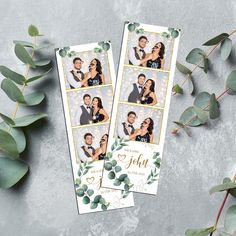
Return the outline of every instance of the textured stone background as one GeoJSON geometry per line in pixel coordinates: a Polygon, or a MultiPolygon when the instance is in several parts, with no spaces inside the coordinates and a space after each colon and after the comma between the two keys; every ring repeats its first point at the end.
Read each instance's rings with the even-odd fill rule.
{"type": "MultiPolygon", "coordinates": [[[[26,151],[24,157],[31,166],[31,171],[22,184],[10,190],[0,190],[0,236],[38,236],[113,235],[134,235],[183,236],[186,228],[210,225],[214,218],[224,195],[220,194],[209,196],[208,191],[209,187],[221,181],[224,176],[232,176],[236,169],[235,156],[236,148],[235,144],[236,140],[236,96],[225,96],[221,102],[221,117],[207,126],[198,128],[192,130],[192,139],[182,135],[178,138],[172,137],[170,132],[173,127],[172,121],[177,119],[184,108],[192,103],[192,98],[188,95],[172,98],[158,196],[152,196],[141,194],[135,194],[135,201],[136,207],[132,208],[78,216],[73,187],[70,161],[57,71],[55,66],[53,73],[44,83],[34,85],[47,93],[47,101],[37,110],[45,110],[49,115],[48,122],[41,122],[28,133],[29,147],[26,151]]],[[[49,1],[43,0],[39,1],[21,0],[17,1],[1,0],[0,5],[1,33],[0,42],[0,63],[21,70],[22,66],[14,56],[12,39],[25,39],[28,24],[32,23],[38,26],[46,37],[57,46],[81,44],[109,39],[113,42],[114,57],[116,65],[118,61],[123,27],[123,21],[128,20],[164,26],[174,26],[182,29],[182,35],[179,48],[178,59],[183,61],[188,51],[218,33],[231,31],[236,26],[236,1],[207,0],[203,1],[186,0],[170,1],[145,0],[147,1],[123,0],[77,1],[73,0],[49,1]]],[[[200,71],[195,74],[197,87],[201,90],[219,93],[224,86],[224,81],[231,69],[235,68],[236,50],[234,50],[231,62],[225,63],[220,60],[218,51],[214,52],[211,58],[214,59],[214,68],[207,76],[200,71]]],[[[0,107],[2,112],[11,113],[13,109],[12,104],[1,90],[0,95],[0,107]]],[[[176,71],[175,82],[182,80],[181,74],[176,71]]],[[[46,52],[54,59],[54,53],[52,49],[46,52]]],[[[19,114],[29,112],[21,109],[19,114]]]]}

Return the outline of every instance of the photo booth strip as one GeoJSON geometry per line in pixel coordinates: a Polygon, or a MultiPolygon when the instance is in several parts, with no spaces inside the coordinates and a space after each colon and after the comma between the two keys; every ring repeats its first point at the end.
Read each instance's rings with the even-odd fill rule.
{"type": "Polygon", "coordinates": [[[104,160],[100,160],[88,162],[81,162],[80,154],[81,152],[81,147],[84,143],[84,135],[87,133],[92,133],[94,149],[98,148],[100,144],[100,140],[103,135],[108,133],[110,122],[113,94],[113,86],[115,83],[115,74],[111,44],[108,40],[103,42],[60,48],[55,49],[59,75],[62,97],[65,119],[69,145],[73,176],[73,182],[78,210],[80,214],[94,212],[103,211],[121,208],[134,206],[133,196],[131,192],[118,190],[102,188],[101,183],[102,173],[104,164],[104,160]],[[82,87],[73,83],[74,87],[72,88],[69,83],[72,75],[71,71],[73,68],[73,58],[80,58],[83,62],[81,71],[85,74],[88,70],[90,61],[95,58],[99,59],[102,65],[102,69],[105,79],[105,83],[92,86],[82,87]],[[82,116],[80,107],[83,103],[83,95],[88,94],[92,97],[99,96],[103,101],[104,108],[109,116],[109,119],[105,122],[101,122],[95,123],[91,122],[82,124],[80,118],[82,116]]]}
{"type": "Polygon", "coordinates": [[[130,22],[126,22],[124,26],[123,38],[114,100],[112,113],[107,152],[107,157],[104,163],[104,168],[102,182],[102,187],[152,194],[156,194],[157,190],[162,160],[163,151],[170,101],[180,33],[179,29],[142,24],[130,22]],[[140,73],[145,79],[145,83],[141,86],[137,83],[140,73]],[[150,91],[149,84],[144,84],[151,79],[154,90],[150,91]],[[128,114],[134,115],[131,121],[127,119],[128,114]],[[153,103],[155,97],[157,102],[153,103]]]}

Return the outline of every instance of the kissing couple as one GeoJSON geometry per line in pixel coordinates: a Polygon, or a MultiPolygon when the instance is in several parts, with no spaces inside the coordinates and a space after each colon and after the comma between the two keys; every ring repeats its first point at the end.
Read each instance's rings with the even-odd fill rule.
{"type": "Polygon", "coordinates": [[[153,133],[154,123],[153,119],[149,117],[149,118],[144,119],[144,121],[140,124],[139,128],[136,128],[134,127],[135,121],[137,117],[136,113],[134,111],[130,111],[127,115],[127,117],[126,121],[122,122],[117,128],[117,132],[118,138],[123,138],[128,139],[132,141],[138,141],[148,143],[153,143],[153,133]]]}
{"type": "Polygon", "coordinates": [[[84,145],[82,145],[79,149],[79,157],[81,162],[84,163],[101,160],[104,160],[106,153],[108,138],[108,134],[104,134],[101,138],[99,143],[99,147],[95,148],[94,149],[93,144],[94,136],[90,133],[86,133],[84,136],[84,145]]]}
{"type": "Polygon", "coordinates": [[[129,60],[129,64],[131,65],[142,66],[157,69],[164,69],[164,59],[165,49],[165,45],[161,42],[156,43],[152,48],[152,51],[149,53],[145,51],[145,48],[148,42],[148,40],[146,36],[143,35],[139,37],[138,41],[138,45],[129,49],[129,55],[128,53],[129,60]]]}
{"type": "Polygon", "coordinates": [[[83,102],[84,104],[80,106],[81,110],[80,121],[80,125],[85,125],[95,123],[104,122],[108,120],[109,118],[108,114],[107,113],[103,107],[101,98],[100,97],[96,97],[90,98],[92,97],[88,94],[85,94],[83,97],[83,102]]]}

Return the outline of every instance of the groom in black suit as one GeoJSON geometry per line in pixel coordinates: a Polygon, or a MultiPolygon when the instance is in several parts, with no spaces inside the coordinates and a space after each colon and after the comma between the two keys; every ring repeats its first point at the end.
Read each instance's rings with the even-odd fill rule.
{"type": "Polygon", "coordinates": [[[144,83],[145,85],[146,76],[144,74],[140,74],[138,75],[138,79],[137,83],[133,83],[133,89],[131,93],[129,94],[128,98],[128,102],[135,103],[139,103],[140,99],[140,96],[143,89],[144,83]]]}
{"type": "Polygon", "coordinates": [[[92,120],[92,114],[93,110],[92,112],[91,100],[91,96],[89,94],[85,94],[83,97],[84,104],[80,106],[80,107],[82,111],[80,118],[80,125],[83,125],[90,124],[92,120]]]}

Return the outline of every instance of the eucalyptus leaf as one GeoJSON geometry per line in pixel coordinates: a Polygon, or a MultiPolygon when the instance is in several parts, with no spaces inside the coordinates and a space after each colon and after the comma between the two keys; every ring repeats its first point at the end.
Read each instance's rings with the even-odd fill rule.
{"type": "Polygon", "coordinates": [[[4,79],[1,84],[1,87],[3,90],[11,100],[15,101],[13,102],[25,103],[24,97],[20,89],[9,79],[4,79]]]}
{"type": "Polygon", "coordinates": [[[29,115],[28,115],[18,118],[15,119],[15,125],[12,127],[24,127],[28,126],[37,121],[46,117],[47,117],[47,114],[43,113],[37,113],[39,114],[29,115]]]}
{"type": "Polygon", "coordinates": [[[203,69],[205,73],[207,73],[209,69],[209,59],[206,57],[204,57],[204,68],[203,69]]]}
{"type": "Polygon", "coordinates": [[[34,48],[34,44],[30,42],[18,40],[14,40],[13,43],[15,44],[19,44],[25,47],[27,47],[34,48]]]}
{"type": "Polygon", "coordinates": [[[26,102],[26,103],[22,105],[33,106],[40,104],[44,99],[45,97],[45,94],[41,92],[35,92],[31,93],[27,95],[24,96],[24,98],[26,102]]]}
{"type": "Polygon", "coordinates": [[[194,106],[194,110],[197,115],[197,116],[203,125],[204,124],[206,123],[208,119],[208,115],[207,112],[196,106],[194,106]]]}
{"type": "Polygon", "coordinates": [[[34,25],[30,25],[28,28],[28,34],[32,37],[39,36],[39,32],[36,26],[34,25]]]}
{"type": "Polygon", "coordinates": [[[52,69],[51,67],[48,71],[40,75],[34,76],[28,79],[27,82],[28,83],[32,82],[41,78],[47,75],[52,69]]]}
{"type": "Polygon", "coordinates": [[[215,45],[219,43],[226,38],[229,37],[229,34],[225,33],[223,33],[209,40],[202,45],[207,46],[211,46],[215,45]]]}
{"type": "Polygon", "coordinates": [[[171,35],[173,38],[177,38],[179,35],[179,31],[177,30],[172,30],[171,33],[171,35]]]}
{"type": "Polygon", "coordinates": [[[1,113],[0,112],[0,116],[3,120],[4,121],[9,125],[14,125],[15,123],[11,118],[1,113]]]}
{"type": "MultiPolygon", "coordinates": [[[[14,138],[17,145],[18,152],[20,153],[24,151],[26,146],[26,140],[25,135],[22,129],[20,128],[14,128],[12,126],[9,132],[13,137],[14,138]]],[[[0,123],[0,129],[2,129],[6,130],[10,127],[4,122],[1,122],[3,123],[0,123]]]]}
{"type": "Polygon", "coordinates": [[[212,194],[218,192],[220,192],[228,190],[235,189],[236,187],[236,183],[232,182],[228,182],[223,184],[217,185],[215,186],[210,189],[209,193],[212,194]]]}
{"type": "Polygon", "coordinates": [[[16,55],[23,63],[28,64],[32,67],[35,68],[35,66],[34,62],[32,58],[25,48],[20,44],[15,44],[15,53],[16,55]]]}
{"type": "Polygon", "coordinates": [[[182,73],[188,75],[186,74],[190,74],[193,72],[185,66],[180,63],[177,61],[176,64],[176,68],[182,73]]]}
{"type": "Polygon", "coordinates": [[[227,233],[234,234],[236,233],[236,205],[232,205],[234,206],[229,207],[226,213],[225,217],[224,228],[227,233]]]}
{"type": "Polygon", "coordinates": [[[219,117],[220,116],[220,112],[217,100],[216,99],[215,94],[213,93],[210,98],[209,113],[209,115],[211,119],[215,119],[219,117]]]}
{"type": "Polygon", "coordinates": [[[210,234],[210,233],[215,231],[215,229],[213,225],[212,227],[200,229],[188,229],[185,233],[186,236],[206,236],[210,234]]]}
{"type": "Polygon", "coordinates": [[[22,179],[23,176],[27,173],[29,168],[27,164],[21,160],[12,160],[6,157],[0,157],[0,188],[10,188],[22,179]]]}
{"type": "Polygon", "coordinates": [[[131,32],[133,32],[136,28],[137,27],[133,24],[131,22],[128,26],[128,30],[131,32]]]}
{"type": "Polygon", "coordinates": [[[193,80],[190,74],[186,76],[188,76],[188,85],[189,93],[192,95],[194,92],[194,85],[193,80]]]}
{"type": "Polygon", "coordinates": [[[43,60],[34,61],[35,66],[41,67],[44,66],[49,65],[47,64],[51,63],[51,60],[47,59],[41,59],[43,60]]]}
{"type": "Polygon", "coordinates": [[[186,125],[187,126],[191,126],[193,127],[198,126],[202,124],[201,120],[198,118],[193,106],[189,107],[182,113],[182,114],[179,120],[179,122],[180,122],[186,125]]]}
{"type": "Polygon", "coordinates": [[[198,48],[193,48],[195,49],[192,49],[188,55],[187,54],[186,61],[191,64],[197,65],[202,68],[204,67],[203,65],[203,61],[206,56],[206,54],[202,49],[198,48]]]}
{"type": "Polygon", "coordinates": [[[9,156],[13,159],[17,159],[19,157],[19,153],[18,151],[16,142],[12,135],[6,131],[2,129],[0,129],[0,150],[4,153],[9,156]]]}
{"type": "Polygon", "coordinates": [[[24,84],[26,80],[24,76],[15,72],[4,66],[0,66],[0,71],[3,76],[14,81],[16,83],[20,85],[23,85],[24,84]]]}
{"type": "Polygon", "coordinates": [[[228,38],[227,38],[223,41],[222,42],[220,47],[221,57],[223,60],[227,60],[231,52],[232,48],[232,40],[228,38]]]}
{"type": "Polygon", "coordinates": [[[61,49],[59,50],[59,54],[61,57],[65,57],[67,55],[67,51],[65,49],[61,49]]]}
{"type": "Polygon", "coordinates": [[[196,97],[194,101],[194,106],[196,106],[207,111],[208,110],[209,110],[210,95],[211,96],[208,92],[202,92],[200,93],[196,96],[196,97]]]}
{"type": "Polygon", "coordinates": [[[175,84],[172,89],[173,92],[177,94],[183,94],[183,88],[181,87],[177,84],[175,84]]]}
{"type": "Polygon", "coordinates": [[[54,44],[46,43],[42,43],[44,44],[40,44],[35,47],[35,50],[39,50],[42,49],[47,48],[53,45],[54,44]]]}
{"type": "Polygon", "coordinates": [[[236,92],[236,70],[233,70],[227,78],[226,83],[226,88],[228,88],[232,90],[234,92],[236,92]]]}

